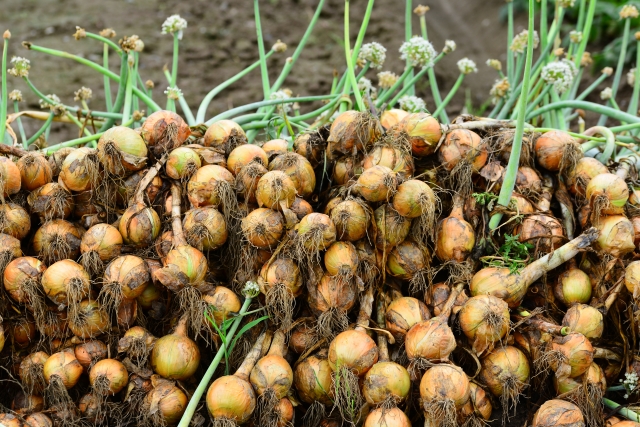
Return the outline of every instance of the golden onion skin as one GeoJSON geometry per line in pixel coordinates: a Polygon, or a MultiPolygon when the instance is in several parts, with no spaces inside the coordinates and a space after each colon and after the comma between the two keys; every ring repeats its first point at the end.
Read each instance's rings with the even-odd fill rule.
{"type": "Polygon", "coordinates": [[[255,409],[256,405],[256,395],[251,383],[234,375],[227,375],[216,379],[210,386],[206,395],[206,402],[209,413],[214,419],[219,418],[226,418],[232,420],[239,424],[243,424],[249,420],[255,409]]]}

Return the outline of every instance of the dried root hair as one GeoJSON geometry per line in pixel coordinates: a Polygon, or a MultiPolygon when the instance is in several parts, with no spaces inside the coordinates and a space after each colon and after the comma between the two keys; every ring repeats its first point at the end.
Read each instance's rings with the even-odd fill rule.
{"type": "Polygon", "coordinates": [[[503,389],[502,393],[500,397],[500,401],[502,408],[502,424],[507,426],[507,423],[510,419],[510,413],[512,410],[515,417],[519,399],[526,384],[522,383],[518,378],[510,374],[508,375],[502,375],[500,379],[503,389]]]}
{"type": "Polygon", "coordinates": [[[435,204],[430,201],[428,197],[423,194],[419,195],[417,202],[419,203],[422,213],[419,217],[415,218],[412,222],[411,234],[416,242],[421,243],[426,246],[431,242],[435,242],[436,220],[442,210],[442,206],[440,198],[434,192],[435,204]]]}
{"type": "Polygon", "coordinates": [[[318,250],[308,249],[304,243],[310,242],[311,247],[315,248],[319,248],[321,243],[324,242],[322,226],[315,226],[304,233],[296,235],[293,240],[293,258],[300,263],[304,264],[321,263],[322,261],[321,250],[317,249],[318,250]]]}
{"type": "Polygon", "coordinates": [[[208,228],[202,223],[197,223],[184,233],[186,240],[189,245],[194,247],[202,252],[204,250],[203,245],[203,241],[208,238],[213,237],[210,232],[208,228]]]}
{"type": "Polygon", "coordinates": [[[590,222],[597,227],[601,218],[606,216],[602,214],[602,211],[611,207],[610,200],[604,195],[598,195],[590,200],[591,208],[590,222]]]}
{"type": "Polygon", "coordinates": [[[245,285],[247,281],[255,279],[257,273],[254,268],[255,260],[257,256],[257,248],[256,248],[248,242],[242,242],[239,247],[233,268],[230,275],[233,290],[237,293],[241,293],[242,289],[245,285]]]}
{"type": "Polygon", "coordinates": [[[414,273],[409,282],[409,293],[412,295],[422,294],[426,294],[431,284],[431,281],[429,267],[418,271],[414,273]]]}
{"type": "Polygon", "coordinates": [[[44,291],[38,279],[32,278],[27,278],[22,284],[22,291],[28,296],[29,306],[33,311],[32,312],[34,320],[38,329],[41,333],[43,339],[45,336],[44,331],[47,324],[47,316],[54,314],[49,312],[46,302],[44,291]]]}
{"type": "Polygon", "coordinates": [[[69,322],[79,324],[86,320],[84,315],[78,310],[80,302],[83,300],[84,294],[84,284],[81,278],[75,277],[70,279],[67,291],[68,316],[69,322]]]}
{"type": "Polygon", "coordinates": [[[360,421],[361,412],[361,408],[364,404],[364,400],[361,392],[357,375],[352,371],[344,366],[339,366],[335,372],[333,377],[334,395],[334,408],[338,410],[343,420],[354,426],[360,421]]]}
{"type": "Polygon", "coordinates": [[[457,427],[457,421],[455,403],[450,399],[434,399],[427,401],[422,401],[422,405],[425,417],[425,427],[457,427]]]}
{"type": "Polygon", "coordinates": [[[90,275],[92,278],[101,277],[105,270],[105,266],[99,255],[97,251],[89,251],[82,254],[79,261],[80,263],[90,275]]]}
{"type": "Polygon", "coordinates": [[[107,419],[110,412],[107,407],[109,392],[110,394],[110,380],[104,375],[99,375],[95,380],[92,386],[92,393],[95,397],[97,401],[96,404],[96,424],[101,425],[107,425],[108,421],[107,419]]]}
{"type": "Polygon", "coordinates": [[[116,315],[124,297],[122,289],[122,285],[118,282],[110,282],[103,284],[98,295],[98,300],[103,308],[104,308],[109,315],[116,315]]]}
{"type": "Polygon", "coordinates": [[[326,406],[318,401],[314,401],[309,407],[306,411],[303,417],[302,421],[302,427],[319,427],[322,420],[327,417],[326,410],[326,406]]]}
{"type": "Polygon", "coordinates": [[[336,307],[332,307],[320,314],[317,319],[315,330],[317,336],[321,338],[325,338],[330,341],[338,334],[348,329],[349,325],[349,319],[346,312],[336,307]]]}
{"type": "Polygon", "coordinates": [[[559,169],[559,174],[565,177],[569,174],[568,173],[574,170],[579,160],[583,157],[583,153],[580,145],[575,140],[564,145],[561,159],[559,169]]]}
{"type": "Polygon", "coordinates": [[[444,174],[443,180],[447,188],[451,189],[457,193],[464,199],[468,198],[473,193],[473,184],[472,179],[473,171],[471,163],[464,158],[461,158],[451,171],[445,171],[444,174]]]}
{"type": "Polygon", "coordinates": [[[27,395],[37,394],[40,395],[44,391],[47,386],[45,381],[43,369],[44,368],[43,364],[35,363],[30,363],[24,371],[22,377],[22,384],[27,395]]]}
{"type": "Polygon", "coordinates": [[[204,314],[208,308],[206,303],[202,299],[202,295],[200,291],[193,286],[185,286],[176,293],[176,301],[178,308],[179,317],[185,314],[187,315],[188,323],[190,329],[195,336],[196,340],[201,335],[209,345],[211,339],[207,333],[207,323],[204,314]]]}
{"type": "Polygon", "coordinates": [[[44,397],[47,408],[54,410],[61,418],[62,425],[67,426],[81,426],[79,417],[76,411],[75,403],[69,395],[67,390],[63,383],[62,379],[57,375],[52,375],[49,380],[49,384],[44,391],[44,397]]]}
{"type": "Polygon", "coordinates": [[[47,236],[49,241],[42,249],[42,260],[46,265],[50,265],[62,259],[70,259],[73,251],[70,245],[64,237],[58,233],[54,233],[54,235],[47,236]]]}
{"type": "Polygon", "coordinates": [[[273,389],[269,387],[265,389],[263,393],[258,398],[255,414],[257,418],[259,427],[276,427],[280,421],[280,415],[277,410],[277,406],[280,400],[273,389]]]}
{"type": "Polygon", "coordinates": [[[573,390],[558,397],[572,402],[578,406],[585,418],[586,425],[591,426],[601,427],[605,425],[605,416],[601,402],[604,396],[604,392],[599,385],[590,383],[586,382],[573,390]]]}
{"type": "Polygon", "coordinates": [[[229,418],[223,417],[212,418],[212,422],[211,426],[214,427],[237,427],[238,425],[235,421],[235,420],[229,418]]]}
{"type": "Polygon", "coordinates": [[[267,311],[277,326],[284,330],[289,331],[292,323],[296,301],[294,296],[285,284],[281,283],[277,283],[267,289],[265,296],[265,302],[267,311]]]}

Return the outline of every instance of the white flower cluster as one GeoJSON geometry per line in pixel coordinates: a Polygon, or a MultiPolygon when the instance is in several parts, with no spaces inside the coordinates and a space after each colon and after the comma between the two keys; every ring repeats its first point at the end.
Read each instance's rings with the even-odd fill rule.
{"type": "Polygon", "coordinates": [[[388,89],[392,87],[396,83],[399,78],[399,76],[392,72],[388,71],[383,71],[377,74],[378,80],[378,86],[382,89],[388,89]]]}
{"type": "Polygon", "coordinates": [[[183,35],[183,30],[187,28],[187,21],[176,14],[171,16],[166,19],[162,25],[162,34],[172,34],[177,33],[178,40],[181,40],[183,35]]]}
{"type": "Polygon", "coordinates": [[[50,100],[54,102],[52,103],[48,102],[47,100],[41,99],[39,101],[40,108],[45,109],[51,109],[62,102],[61,101],[60,99],[57,95],[53,94],[49,94],[45,96],[50,100]]]}
{"type": "MultiPolygon", "coordinates": [[[[283,90],[278,90],[280,91],[272,92],[269,99],[273,100],[285,100],[291,98],[291,94],[289,91],[283,90]]],[[[278,104],[277,107],[283,109],[285,113],[290,113],[292,110],[292,103],[285,103],[281,104],[278,104]]]]}
{"type": "Polygon", "coordinates": [[[477,73],[478,71],[476,64],[473,60],[470,59],[465,57],[465,58],[460,59],[457,63],[458,69],[459,69],[461,73],[466,75],[472,73],[477,73]]]}
{"type": "Polygon", "coordinates": [[[11,91],[8,95],[9,99],[13,101],[21,102],[23,99],[23,97],[21,91],[16,89],[16,90],[11,91]]]}
{"type": "Polygon", "coordinates": [[[373,87],[371,80],[363,77],[358,81],[358,89],[362,92],[369,93],[369,96],[374,100],[377,96],[377,91],[375,87],[373,87]]]}
{"type": "Polygon", "coordinates": [[[636,6],[634,5],[626,5],[624,6],[623,6],[619,14],[619,15],[621,19],[631,19],[636,18],[639,16],[639,12],[636,6]]]}
{"type": "Polygon", "coordinates": [[[164,92],[165,96],[166,94],[169,99],[175,100],[178,100],[182,95],[182,91],[177,87],[167,87],[167,88],[164,92]]]}
{"type": "Polygon", "coordinates": [[[358,62],[364,63],[365,62],[369,62],[372,68],[377,69],[382,68],[386,58],[386,48],[379,43],[375,42],[363,44],[358,54],[358,62]]]}
{"type": "MultiPolygon", "coordinates": [[[[519,54],[524,53],[528,43],[528,30],[525,29],[513,38],[510,48],[510,50],[514,52],[519,54]]],[[[536,49],[539,43],[539,37],[537,31],[534,30],[533,39],[533,48],[536,49]]]]}
{"type": "Polygon", "coordinates": [[[496,80],[490,91],[490,95],[492,98],[492,103],[495,105],[503,98],[508,94],[510,87],[507,76],[503,78],[496,80]]]}
{"type": "Polygon", "coordinates": [[[398,101],[401,109],[411,113],[421,112],[426,111],[426,105],[425,101],[418,97],[414,96],[402,96],[398,101]]]}
{"type": "Polygon", "coordinates": [[[10,74],[16,77],[27,77],[29,73],[30,65],[30,61],[26,58],[14,56],[11,60],[12,65],[13,63],[13,68],[8,70],[10,74]]]}
{"type": "Polygon", "coordinates": [[[554,88],[558,94],[563,93],[570,88],[577,73],[577,69],[573,63],[566,59],[555,61],[548,64],[542,69],[541,77],[549,84],[553,84],[554,88]]]}
{"type": "Polygon", "coordinates": [[[247,281],[245,286],[242,291],[243,295],[248,298],[253,298],[257,296],[260,292],[260,289],[257,283],[252,281],[247,281]]]}
{"type": "Polygon", "coordinates": [[[608,100],[612,98],[612,89],[611,87],[607,87],[601,91],[600,96],[601,100],[607,101],[608,100]]]}
{"type": "Polygon", "coordinates": [[[75,101],[79,101],[83,100],[86,101],[92,98],[92,89],[82,86],[80,89],[74,92],[74,99],[75,101]]]}
{"type": "Polygon", "coordinates": [[[570,39],[571,42],[577,44],[581,42],[583,37],[583,33],[579,31],[575,30],[572,30],[569,35],[570,39]]]}
{"type": "Polygon", "coordinates": [[[636,68],[632,68],[627,74],[627,82],[630,86],[634,86],[635,84],[636,68]]]}
{"type": "Polygon", "coordinates": [[[627,391],[628,393],[624,395],[624,399],[628,399],[630,394],[634,392],[637,387],[638,383],[638,375],[634,372],[630,372],[632,373],[625,373],[625,378],[624,380],[620,379],[619,382],[620,381],[627,391]]]}
{"type": "Polygon", "coordinates": [[[446,40],[445,43],[445,45],[443,49],[443,52],[446,54],[450,53],[456,50],[457,46],[454,40],[446,40]]]}
{"type": "Polygon", "coordinates": [[[419,36],[414,36],[408,41],[403,43],[400,48],[401,58],[403,60],[408,60],[410,64],[415,67],[421,67],[423,68],[433,66],[437,53],[433,46],[430,42],[419,36]]]}
{"type": "Polygon", "coordinates": [[[496,59],[489,59],[486,61],[486,65],[496,70],[497,71],[501,71],[502,69],[502,65],[500,61],[496,59]]]}

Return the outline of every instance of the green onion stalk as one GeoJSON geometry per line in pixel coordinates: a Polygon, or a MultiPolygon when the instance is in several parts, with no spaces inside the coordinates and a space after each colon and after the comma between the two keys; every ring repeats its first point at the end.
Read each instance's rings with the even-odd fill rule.
{"type": "Polygon", "coordinates": [[[633,92],[629,106],[627,112],[630,114],[637,114],[638,110],[638,102],[640,94],[640,40],[639,33],[636,33],[636,65],[635,70],[633,92]]]}
{"type": "MultiPolygon", "coordinates": [[[[412,4],[412,0],[406,0],[405,13],[405,41],[409,42],[413,34],[412,31],[412,11],[413,9],[412,4]]],[[[410,86],[408,82],[405,82],[405,87],[408,87],[408,95],[415,95],[415,91],[414,86],[410,86]]],[[[406,66],[409,67],[411,59],[407,58],[406,66]]],[[[413,70],[411,70],[408,77],[411,78],[413,77],[413,70]]]]}
{"type": "MultiPolygon", "coordinates": [[[[427,71],[428,79],[435,105],[441,104],[442,100],[437,81],[433,67],[431,67],[426,70],[427,71]]],[[[422,36],[425,40],[428,40],[426,18],[427,17],[423,14],[420,15],[420,20],[422,36]]],[[[440,121],[443,123],[449,123],[449,119],[445,111],[443,110],[440,116],[440,121]]],[[[415,84],[414,79],[410,83],[413,87],[415,84]]],[[[423,70],[417,74],[421,76],[423,70]]],[[[393,101],[392,104],[396,104],[393,101]]]]}
{"type": "Polygon", "coordinates": [[[1,63],[2,67],[1,78],[1,88],[0,111],[0,143],[5,143],[5,139],[7,112],[8,95],[7,90],[7,64],[8,42],[11,35],[8,30],[3,33],[3,44],[2,59],[1,63]]]}
{"type": "MultiPolygon", "coordinates": [[[[23,124],[20,116],[18,116],[16,120],[18,125],[19,131],[21,137],[23,148],[26,149],[28,148],[27,139],[23,124]]],[[[13,102],[14,110],[16,114],[20,112],[19,105],[18,106],[19,102],[16,98],[13,102]]]]}
{"type": "Polygon", "coordinates": [[[513,53],[510,48],[512,42],[514,37],[514,24],[513,17],[514,13],[513,8],[513,0],[508,0],[507,3],[508,28],[507,33],[507,75],[509,84],[513,87],[515,83],[514,80],[514,58],[513,53]]]}
{"type": "Polygon", "coordinates": [[[635,422],[640,422],[640,415],[637,413],[627,408],[623,407],[615,402],[603,397],[602,401],[604,405],[608,408],[615,411],[615,413],[619,414],[628,419],[635,422]]]}

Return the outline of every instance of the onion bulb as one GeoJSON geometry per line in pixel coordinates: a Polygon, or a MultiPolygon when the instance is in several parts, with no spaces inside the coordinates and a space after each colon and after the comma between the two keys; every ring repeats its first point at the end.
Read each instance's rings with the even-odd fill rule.
{"type": "Polygon", "coordinates": [[[171,178],[177,180],[188,180],[202,165],[200,157],[195,151],[190,148],[184,147],[179,147],[170,152],[165,165],[166,174],[171,178]]]}
{"type": "Polygon", "coordinates": [[[127,370],[123,364],[117,360],[113,359],[104,359],[97,362],[89,371],[89,381],[94,391],[102,395],[114,395],[122,390],[127,384],[129,379],[127,370]]]}
{"type": "Polygon", "coordinates": [[[535,140],[534,149],[537,163],[543,168],[553,172],[556,172],[566,168],[574,169],[574,164],[583,156],[579,146],[571,135],[564,131],[558,130],[553,130],[543,134],[535,140]]]}
{"type": "Polygon", "coordinates": [[[363,160],[363,166],[364,170],[370,169],[371,167],[378,166],[383,166],[387,167],[396,173],[399,181],[403,181],[410,178],[413,174],[414,171],[413,160],[410,153],[391,145],[381,144],[377,144],[370,152],[366,154],[363,160]]]}
{"type": "Polygon", "coordinates": [[[284,219],[281,213],[268,208],[260,208],[252,211],[244,218],[242,219],[241,228],[244,236],[250,244],[258,248],[264,249],[275,248],[280,240],[284,232],[284,219]]]}
{"type": "Polygon", "coordinates": [[[488,156],[486,144],[482,140],[477,133],[466,129],[456,129],[449,132],[438,152],[439,159],[443,165],[447,170],[451,171],[463,160],[470,165],[473,172],[478,172],[486,163],[488,156]]]}
{"type": "Polygon", "coordinates": [[[97,362],[108,357],[109,350],[104,342],[97,340],[92,340],[90,341],[86,341],[75,346],[74,350],[74,354],[76,358],[86,371],[87,371],[97,362]]]}
{"type": "Polygon", "coordinates": [[[147,155],[148,153],[147,146],[139,133],[132,129],[124,126],[116,126],[109,129],[103,133],[98,142],[97,153],[99,159],[104,169],[109,173],[121,177],[142,169],[146,166],[147,155]]]}
{"type": "Polygon", "coordinates": [[[188,245],[180,245],[170,251],[163,261],[164,268],[154,271],[154,279],[175,292],[184,288],[192,286],[196,287],[203,284],[208,268],[207,259],[201,251],[188,245]]]}
{"type": "Polygon", "coordinates": [[[615,174],[605,173],[593,177],[589,182],[586,188],[586,197],[589,202],[595,218],[599,219],[600,215],[618,215],[623,213],[624,207],[629,197],[629,190],[625,180],[615,174]]]}
{"type": "Polygon", "coordinates": [[[107,266],[104,272],[103,283],[100,295],[106,300],[105,305],[109,306],[110,304],[115,307],[119,306],[123,298],[130,299],[134,299],[140,296],[150,281],[150,275],[148,267],[145,261],[137,256],[129,255],[114,258],[107,266]]]}
{"type": "Polygon", "coordinates": [[[143,248],[151,246],[160,233],[161,229],[161,222],[159,216],[153,208],[147,206],[143,203],[136,202],[126,209],[119,222],[119,231],[125,243],[136,248],[143,248]]]}
{"type": "Polygon", "coordinates": [[[437,199],[431,188],[425,182],[414,179],[406,181],[399,185],[392,201],[393,208],[401,215],[408,218],[417,218],[423,216],[428,215],[432,223],[437,199]]]}
{"type": "Polygon", "coordinates": [[[410,114],[412,114],[401,109],[389,109],[391,110],[386,110],[382,113],[381,118],[381,125],[387,130],[391,128],[396,125],[410,114]]]}
{"type": "Polygon", "coordinates": [[[382,361],[375,364],[367,371],[362,388],[362,392],[363,396],[368,403],[372,405],[379,405],[389,400],[397,404],[406,399],[409,393],[411,385],[411,381],[409,373],[403,366],[391,361],[382,361]]]}
{"type": "Polygon", "coordinates": [[[377,231],[374,235],[376,236],[375,243],[376,248],[382,251],[389,251],[395,246],[402,242],[409,234],[411,226],[411,221],[404,217],[394,210],[392,206],[388,204],[384,204],[374,211],[374,220],[376,225],[377,231]]]}
{"type": "Polygon", "coordinates": [[[387,257],[386,271],[391,275],[401,279],[410,281],[410,290],[413,291],[426,288],[425,275],[430,264],[430,256],[426,247],[417,243],[410,238],[407,239],[392,248],[387,257]]]}
{"type": "Polygon", "coordinates": [[[187,406],[189,400],[187,396],[173,381],[169,381],[154,374],[151,378],[153,388],[145,397],[141,408],[151,419],[154,425],[174,425],[178,423],[182,416],[187,406]]]}
{"type": "Polygon", "coordinates": [[[325,150],[326,143],[324,138],[320,131],[314,131],[300,134],[295,138],[293,147],[295,152],[306,158],[311,164],[315,168],[324,162],[325,150]]]}
{"type": "Polygon", "coordinates": [[[455,338],[451,329],[447,323],[447,319],[439,316],[415,324],[410,328],[405,337],[405,347],[409,360],[417,362],[423,361],[447,360],[452,351],[456,348],[456,343],[455,338]]]}
{"type": "Polygon", "coordinates": [[[52,301],[62,307],[69,306],[71,310],[75,310],[77,305],[81,300],[89,295],[90,287],[90,276],[82,266],[73,261],[68,259],[64,259],[49,266],[43,274],[41,282],[46,295],[52,301]]]}
{"type": "Polygon", "coordinates": [[[522,351],[515,347],[506,345],[495,349],[481,360],[481,369],[478,378],[494,396],[504,400],[510,404],[517,402],[519,396],[522,391],[528,384],[530,369],[530,365],[528,359],[522,351]]]}
{"type": "MultiPolygon", "coordinates": [[[[4,287],[11,299],[19,303],[25,304],[37,313],[38,310],[46,310],[43,299],[42,290],[40,283],[42,275],[46,271],[46,266],[38,259],[31,257],[19,257],[10,262],[5,268],[3,276],[4,287]]],[[[40,315],[45,314],[41,311],[40,315]]]]}
{"type": "Polygon", "coordinates": [[[70,152],[63,162],[59,176],[59,181],[68,189],[75,192],[81,192],[91,190],[99,181],[101,177],[99,170],[99,162],[96,150],[88,147],[83,147],[70,152]]]}
{"type": "Polygon", "coordinates": [[[385,316],[386,322],[386,328],[394,337],[397,341],[402,342],[406,334],[415,324],[428,320],[430,316],[427,306],[421,301],[415,298],[409,297],[402,297],[391,302],[388,306],[385,316]]]}
{"type": "Polygon", "coordinates": [[[20,172],[21,180],[21,188],[28,191],[32,191],[52,181],[53,173],[50,165],[46,158],[42,154],[35,152],[29,152],[17,161],[17,166],[20,172]]]}
{"type": "Polygon", "coordinates": [[[17,165],[10,159],[6,157],[0,157],[0,194],[4,198],[15,194],[19,192],[21,188],[21,172],[17,165]]]}
{"type": "Polygon", "coordinates": [[[421,112],[417,113],[411,113],[403,119],[398,125],[398,130],[407,135],[412,148],[413,155],[417,157],[424,157],[435,152],[436,147],[442,136],[442,131],[436,118],[435,118],[428,113],[421,112]]]}
{"type": "Polygon", "coordinates": [[[463,306],[459,313],[459,321],[462,331],[472,343],[473,350],[476,354],[480,355],[505,336],[509,329],[510,321],[509,308],[506,302],[492,295],[479,295],[469,299],[463,306]]]}
{"type": "Polygon", "coordinates": [[[356,290],[350,281],[338,277],[334,277],[324,274],[317,284],[308,287],[308,301],[309,307],[317,317],[317,326],[319,334],[325,337],[332,337],[335,333],[344,331],[349,325],[349,321],[346,315],[356,302],[356,290]]]}
{"type": "Polygon", "coordinates": [[[140,134],[146,143],[152,153],[156,158],[160,158],[163,154],[169,152],[183,144],[187,139],[191,133],[189,127],[183,119],[177,114],[173,112],[165,110],[160,110],[149,115],[141,127],[140,134]]]}
{"type": "Polygon", "coordinates": [[[243,198],[245,202],[250,203],[257,204],[256,193],[257,186],[259,181],[268,171],[261,163],[253,162],[239,170],[236,176],[235,191],[243,198]]]}
{"type": "Polygon", "coordinates": [[[337,159],[335,162],[332,174],[332,178],[335,183],[339,185],[345,185],[361,174],[363,170],[361,166],[361,162],[359,157],[348,156],[344,156],[337,159]]]}
{"type": "Polygon", "coordinates": [[[44,223],[36,232],[34,236],[32,245],[35,252],[40,255],[45,263],[53,263],[65,259],[76,259],[80,254],[80,247],[82,235],[79,229],[69,222],[60,219],[56,219],[44,223]]]}
{"type": "Polygon", "coordinates": [[[550,367],[554,370],[558,379],[561,380],[568,377],[576,377],[586,372],[593,361],[594,353],[594,349],[590,341],[582,333],[573,332],[568,335],[554,338],[551,344],[551,354],[548,358],[550,367]]]}
{"type": "Polygon", "coordinates": [[[296,239],[300,251],[304,253],[314,253],[328,248],[336,239],[336,229],[334,224],[328,215],[314,212],[304,217],[300,221],[295,227],[295,231],[297,232],[296,239]]]}
{"type": "Polygon", "coordinates": [[[281,154],[284,154],[288,152],[289,144],[288,140],[282,139],[275,139],[264,142],[261,148],[263,149],[269,158],[275,157],[281,154]]]}
{"type": "Polygon", "coordinates": [[[228,208],[237,199],[233,191],[234,177],[227,169],[216,165],[207,165],[202,167],[192,176],[187,185],[188,197],[194,207],[209,206],[217,206],[221,204],[228,208]]]}
{"type": "Polygon", "coordinates": [[[54,376],[59,377],[66,389],[69,389],[76,385],[83,372],[83,368],[75,357],[73,351],[64,350],[50,356],[43,365],[43,372],[45,380],[48,385],[54,376]]]}
{"type": "Polygon", "coordinates": [[[269,352],[257,362],[251,371],[250,376],[250,381],[258,395],[261,396],[266,393],[273,393],[276,399],[281,399],[287,395],[293,383],[293,372],[289,364],[283,356],[285,338],[283,333],[280,329],[274,335],[269,352]]]}
{"type": "Polygon", "coordinates": [[[182,318],[174,332],[158,339],[155,344],[151,354],[151,368],[158,374],[167,379],[180,380],[185,380],[191,377],[197,369],[200,361],[200,351],[198,345],[186,335],[186,318],[182,318]]]}
{"type": "Polygon", "coordinates": [[[77,149],[73,147],[64,147],[55,151],[49,156],[48,161],[52,170],[52,174],[53,178],[57,178],[61,171],[62,165],[65,159],[72,151],[77,149]]]}
{"type": "Polygon", "coordinates": [[[324,356],[320,354],[309,356],[296,365],[294,376],[294,385],[301,400],[306,403],[311,404],[317,401],[330,407],[333,403],[333,398],[332,371],[326,356],[326,351],[324,356]]]}
{"type": "Polygon", "coordinates": [[[601,174],[607,174],[609,169],[597,159],[590,157],[582,157],[577,163],[575,167],[568,172],[567,183],[569,191],[574,195],[585,196],[586,188],[591,179],[601,174]]]}
{"type": "Polygon", "coordinates": [[[43,374],[44,365],[50,355],[42,351],[38,351],[27,355],[21,361],[19,369],[19,376],[22,383],[25,387],[27,392],[31,394],[40,394],[44,391],[45,385],[44,372],[43,374]]]}
{"type": "Polygon", "coordinates": [[[228,234],[226,223],[223,215],[213,207],[208,206],[206,207],[192,209],[186,212],[183,221],[183,226],[186,239],[189,244],[202,251],[215,250],[224,244],[227,240],[228,234]]]}
{"type": "Polygon", "coordinates": [[[298,220],[302,219],[305,216],[309,214],[314,212],[313,207],[305,200],[299,197],[296,197],[290,209],[294,212],[298,220]]]}
{"type": "Polygon", "coordinates": [[[578,406],[570,402],[558,399],[552,399],[543,403],[533,416],[532,427],[561,427],[565,426],[570,427],[585,427],[583,415],[578,406]]]}
{"type": "Polygon", "coordinates": [[[370,202],[376,202],[389,201],[395,192],[397,184],[397,178],[395,172],[385,166],[372,166],[371,168],[364,170],[358,179],[354,189],[358,193],[366,200],[370,202]]]}
{"type": "Polygon", "coordinates": [[[564,304],[569,307],[576,303],[587,304],[591,298],[592,287],[590,277],[583,271],[574,267],[567,270],[559,275],[554,290],[554,296],[564,304]]]}
{"type": "Polygon", "coordinates": [[[303,198],[308,198],[314,192],[316,185],[316,180],[315,173],[311,164],[306,158],[296,153],[288,153],[279,155],[272,160],[269,166],[269,171],[281,171],[290,177],[295,187],[297,194],[303,198]]]}
{"type": "Polygon", "coordinates": [[[359,263],[357,250],[353,244],[349,242],[344,242],[336,241],[329,246],[324,255],[324,263],[327,273],[332,276],[339,275],[346,277],[352,277],[356,272],[359,263]]]}
{"type": "Polygon", "coordinates": [[[122,237],[118,229],[109,224],[101,223],[89,228],[82,238],[80,245],[80,250],[82,254],[81,263],[90,274],[97,275],[102,272],[103,263],[108,262],[120,255],[123,242],[122,237]]]}
{"type": "Polygon", "coordinates": [[[513,233],[519,235],[520,242],[533,244],[535,250],[541,253],[548,253],[560,247],[564,240],[564,230],[560,221],[551,215],[539,214],[526,216],[513,233]]]}
{"type": "Polygon", "coordinates": [[[456,198],[453,209],[450,215],[439,223],[436,232],[436,246],[435,253],[439,260],[443,262],[452,261],[459,262],[463,262],[468,256],[473,249],[475,244],[475,235],[473,227],[464,219],[462,210],[463,206],[463,202],[461,198],[456,198]]]}
{"type": "Polygon", "coordinates": [[[583,304],[575,304],[568,309],[562,321],[562,326],[568,327],[570,331],[580,333],[589,339],[599,339],[602,335],[604,328],[603,317],[601,312],[597,309],[589,305],[583,304]]]}
{"type": "Polygon", "coordinates": [[[20,240],[24,239],[29,233],[31,226],[31,220],[29,214],[25,209],[18,205],[13,203],[2,203],[0,206],[0,232],[8,235],[20,240]]]}
{"type": "Polygon", "coordinates": [[[33,343],[37,332],[37,329],[34,321],[29,317],[20,317],[11,323],[8,334],[12,339],[13,343],[18,347],[27,347],[33,343]]]}
{"type": "Polygon", "coordinates": [[[232,150],[227,159],[227,169],[236,177],[240,171],[252,163],[258,163],[264,167],[268,166],[269,162],[267,154],[261,147],[253,144],[244,144],[238,146],[232,150]]]}
{"type": "Polygon", "coordinates": [[[621,257],[630,252],[634,251],[635,247],[634,242],[634,231],[633,224],[624,216],[618,214],[613,216],[608,216],[600,217],[598,223],[594,225],[599,232],[599,236],[595,243],[596,248],[615,257],[621,257]]]}
{"type": "Polygon", "coordinates": [[[225,419],[230,419],[235,425],[243,424],[249,420],[253,414],[256,406],[256,401],[255,392],[251,384],[246,380],[236,375],[227,375],[217,378],[209,387],[206,397],[207,408],[214,420],[225,419]]]}
{"type": "MultiPolygon", "coordinates": [[[[420,395],[426,410],[436,408],[428,408],[433,404],[443,403],[444,405],[453,404],[455,409],[459,409],[469,400],[470,394],[470,383],[468,377],[460,367],[453,365],[442,364],[431,367],[427,370],[420,381],[420,395]]],[[[426,415],[431,415],[428,410],[426,415]]]]}
{"type": "Polygon", "coordinates": [[[394,407],[390,409],[380,408],[375,409],[368,414],[364,422],[364,427],[411,427],[411,421],[400,408],[394,407]]]}
{"type": "Polygon", "coordinates": [[[70,316],[69,323],[69,329],[77,336],[81,338],[92,338],[102,334],[108,330],[110,326],[109,314],[105,311],[98,301],[85,299],[78,304],[77,308],[72,309],[77,312],[75,316],[70,316]]]}
{"type": "Polygon", "coordinates": [[[289,328],[293,318],[293,311],[295,304],[295,297],[299,296],[302,292],[303,281],[301,273],[298,266],[292,259],[286,257],[276,258],[273,262],[266,262],[262,267],[258,281],[261,291],[265,296],[265,301],[267,310],[274,321],[279,325],[285,328],[289,328]]]}
{"type": "Polygon", "coordinates": [[[370,221],[370,216],[368,208],[363,202],[358,199],[350,199],[338,203],[330,212],[330,217],[335,226],[338,240],[354,242],[365,237],[370,221]]]}
{"type": "Polygon", "coordinates": [[[337,153],[345,155],[360,151],[367,151],[369,147],[382,134],[382,128],[380,122],[368,112],[346,111],[336,117],[331,126],[330,133],[327,139],[327,154],[330,159],[334,158],[337,153]]]}
{"type": "Polygon", "coordinates": [[[296,196],[296,191],[295,184],[287,174],[281,171],[275,170],[263,175],[258,182],[256,189],[256,199],[260,207],[265,207],[276,210],[286,208],[290,208],[294,201],[296,196]]]}
{"type": "Polygon", "coordinates": [[[241,308],[241,302],[238,296],[230,289],[223,286],[215,286],[217,287],[213,290],[203,294],[202,299],[209,309],[208,310],[209,315],[215,322],[218,327],[226,320],[232,317],[233,313],[239,312],[241,308]]]}
{"type": "Polygon", "coordinates": [[[331,369],[335,372],[341,368],[345,368],[351,371],[357,376],[364,376],[378,360],[378,347],[371,337],[361,330],[355,329],[342,332],[333,339],[329,347],[328,359],[331,369]]]}
{"type": "Polygon", "coordinates": [[[71,193],[58,183],[48,183],[30,192],[27,198],[31,213],[36,214],[44,221],[54,219],[65,219],[74,211],[74,202],[71,193]]]}
{"type": "Polygon", "coordinates": [[[241,126],[231,120],[220,120],[213,123],[207,130],[203,139],[203,145],[207,147],[212,147],[223,154],[227,155],[238,146],[243,144],[247,144],[247,138],[245,133],[241,126]]]}

